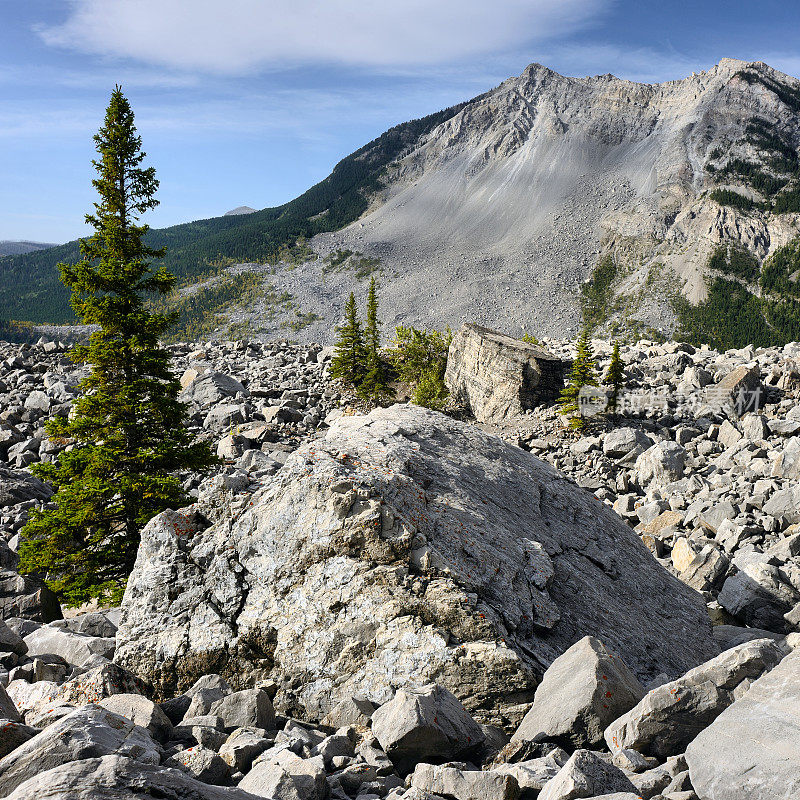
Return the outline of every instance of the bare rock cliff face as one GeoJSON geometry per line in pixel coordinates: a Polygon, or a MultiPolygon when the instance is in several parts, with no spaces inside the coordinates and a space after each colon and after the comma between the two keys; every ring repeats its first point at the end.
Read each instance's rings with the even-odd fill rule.
{"type": "Polygon", "coordinates": [[[278,682],[277,709],[321,719],[340,698],[358,693],[379,704],[388,701],[397,687],[433,681],[451,690],[478,718],[506,725],[519,721],[518,703],[529,702],[541,674],[554,659],[585,634],[596,635],[644,680],[661,672],[674,677],[717,653],[702,597],[658,566],[634,532],[598,501],[528,453],[474,428],[418,407],[398,406],[336,421],[325,438],[302,446],[275,477],[236,514],[215,512],[217,523],[204,529],[192,512],[211,513],[205,507],[161,514],[147,526],[125,596],[115,661],[152,682],[166,694],[185,688],[204,672],[215,671],[242,685],[269,678],[278,682]]]}

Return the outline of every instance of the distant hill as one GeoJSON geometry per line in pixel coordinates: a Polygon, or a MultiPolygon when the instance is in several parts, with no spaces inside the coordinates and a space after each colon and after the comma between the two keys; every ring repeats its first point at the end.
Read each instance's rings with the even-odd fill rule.
{"type": "Polygon", "coordinates": [[[57,246],[52,243],[45,243],[22,240],[2,240],[0,243],[0,256],[8,256],[24,254],[30,252],[48,249],[57,246]]]}
{"type": "Polygon", "coordinates": [[[240,206],[226,212],[223,216],[227,216],[246,215],[256,213],[257,209],[252,208],[248,206],[240,206]]]}
{"type": "MultiPolygon", "coordinates": [[[[461,104],[428,116],[395,126],[338,163],[329,176],[297,198],[281,206],[245,214],[217,217],[150,231],[146,241],[154,247],[168,247],[168,254],[162,263],[182,280],[192,279],[209,273],[217,263],[264,261],[277,258],[282,248],[294,244],[299,237],[309,238],[321,232],[337,230],[356,220],[367,210],[370,200],[382,187],[381,180],[387,167],[419,143],[420,139],[464,108],[461,104]]],[[[77,240],[45,251],[0,258],[0,319],[22,319],[38,323],[66,323],[75,320],[69,304],[69,293],[60,282],[56,264],[79,259],[77,240]]]]}

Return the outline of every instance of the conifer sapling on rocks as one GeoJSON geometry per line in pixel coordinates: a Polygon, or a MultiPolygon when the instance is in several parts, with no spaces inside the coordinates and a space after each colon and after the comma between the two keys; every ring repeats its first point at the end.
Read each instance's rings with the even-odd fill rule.
{"type": "Polygon", "coordinates": [[[366,323],[364,334],[365,358],[365,373],[358,389],[359,395],[364,399],[375,405],[391,400],[394,394],[389,385],[387,365],[381,355],[380,348],[380,324],[378,318],[378,307],[377,284],[374,275],[370,282],[367,305],[366,323]]]}
{"type": "Polygon", "coordinates": [[[332,378],[340,380],[344,383],[356,388],[360,385],[365,373],[365,346],[354,294],[351,292],[345,307],[345,322],[338,330],[339,338],[336,344],[336,350],[329,371],[332,378]]]}
{"type": "Polygon", "coordinates": [[[577,352],[572,367],[568,384],[562,392],[560,401],[562,412],[570,417],[570,425],[573,429],[582,430],[586,427],[587,420],[580,412],[580,402],[581,390],[588,386],[597,387],[596,365],[591,346],[591,342],[588,328],[583,328],[577,343],[577,352]]]}
{"type": "Polygon", "coordinates": [[[149,226],[137,223],[143,213],[157,205],[154,194],[158,186],[154,169],[141,167],[144,157],[131,108],[120,87],[115,88],[107,109],[104,124],[94,139],[99,158],[92,162],[98,174],[92,183],[100,195],[93,214],[85,216],[95,233],[81,243],[82,260],[76,264],[60,264],[62,281],[72,290],[72,307],[84,324],[98,326],[87,346],[75,347],[72,358],[91,367],[68,419],[56,417],[47,424],[49,439],[68,445],[55,463],[35,465],[35,473],[55,486],[54,508],[32,513],[22,533],[20,571],[41,574],[68,605],[76,605],[96,597],[118,603],[137,554],[140,530],[153,516],[167,508],[178,508],[186,503],[178,471],[203,471],[216,462],[206,443],[193,442],[186,426],[187,408],[177,399],[181,387],[171,370],[171,356],[158,342],[175,318],[147,310],[146,297],[169,292],[176,279],[163,268],[152,268],[150,260],[164,256],[143,241],[149,226]]]}

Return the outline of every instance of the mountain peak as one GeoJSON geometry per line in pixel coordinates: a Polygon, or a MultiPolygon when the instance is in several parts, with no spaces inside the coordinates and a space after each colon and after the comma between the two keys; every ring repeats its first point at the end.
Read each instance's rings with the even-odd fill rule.
{"type": "Polygon", "coordinates": [[[258,210],[247,206],[240,206],[225,212],[224,216],[245,215],[254,213],[258,210]]]}

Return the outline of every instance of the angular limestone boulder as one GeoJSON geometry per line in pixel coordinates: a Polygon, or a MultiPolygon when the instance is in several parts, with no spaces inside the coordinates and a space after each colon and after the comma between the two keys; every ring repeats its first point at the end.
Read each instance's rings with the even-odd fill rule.
{"type": "Polygon", "coordinates": [[[786,479],[793,479],[800,478],[800,436],[794,436],[788,440],[779,453],[773,465],[772,475],[786,479]]]}
{"type": "Polygon", "coordinates": [[[610,431],[603,437],[603,453],[611,458],[622,458],[629,455],[637,448],[642,452],[652,446],[653,442],[644,431],[637,428],[627,427],[621,427],[610,431]]]}
{"type": "Polygon", "coordinates": [[[564,363],[543,348],[473,324],[465,324],[453,337],[448,353],[445,382],[453,398],[468,407],[480,422],[498,423],[517,415],[540,404],[556,402],[563,388],[564,363]]]}
{"type": "Polygon", "coordinates": [[[411,787],[431,795],[462,800],[483,800],[488,797],[494,800],[517,800],[520,795],[519,785],[513,776],[492,771],[468,770],[449,765],[438,766],[426,763],[418,764],[410,778],[411,787]]]}
{"type": "Polygon", "coordinates": [[[147,688],[145,684],[132,673],[112,663],[106,663],[78,675],[65,683],[59,688],[56,699],[64,703],[70,703],[74,705],[82,705],[98,702],[103,699],[118,694],[145,694],[147,688]]]}
{"type": "Polygon", "coordinates": [[[54,654],[61,657],[70,664],[81,666],[87,662],[96,655],[107,657],[113,656],[115,645],[115,638],[95,637],[71,631],[67,629],[47,625],[41,627],[24,638],[30,657],[46,654],[54,654]]]}
{"type": "Polygon", "coordinates": [[[239,789],[213,786],[199,781],[179,770],[141,763],[131,758],[117,755],[109,755],[99,758],[93,757],[64,764],[36,775],[23,783],[8,796],[10,800],[41,800],[45,797],[49,800],[151,800],[156,797],[185,800],[265,800],[260,797],[239,789]]]}
{"type": "Polygon", "coordinates": [[[40,732],[39,729],[21,723],[21,722],[0,718],[0,758],[5,756],[29,740],[40,732]]]}
{"type": "Polygon", "coordinates": [[[264,738],[256,732],[243,728],[234,731],[219,749],[220,756],[232,768],[241,772],[249,771],[254,761],[271,746],[272,742],[264,738]]]}
{"type": "Polygon", "coordinates": [[[516,780],[520,788],[520,800],[535,800],[545,785],[558,774],[560,770],[569,759],[568,753],[558,748],[545,756],[511,764],[501,764],[491,767],[491,772],[503,775],[509,775],[516,780]]]}
{"type": "Polygon", "coordinates": [[[603,741],[603,734],[608,725],[637,704],[645,694],[645,689],[621,659],[608,651],[601,642],[593,637],[584,637],[553,662],[546,672],[536,691],[533,705],[512,737],[512,742],[551,741],[573,749],[597,744],[603,741]]]}
{"type": "Polygon", "coordinates": [[[204,408],[240,394],[247,396],[248,392],[240,382],[231,376],[220,372],[209,370],[193,378],[180,393],[179,398],[182,402],[191,403],[196,403],[204,408]]]}
{"type": "Polygon", "coordinates": [[[792,800],[800,796],[800,650],[795,650],[774,669],[754,682],[747,692],[718,716],[715,721],[702,731],[687,748],[686,755],[692,785],[703,800],[792,800]]]}
{"type": "Polygon", "coordinates": [[[5,687],[0,684],[0,718],[16,722],[21,721],[21,717],[17,707],[12,699],[7,692],[5,687]]]}
{"type": "Polygon", "coordinates": [[[605,732],[605,739],[612,752],[617,753],[628,748],[663,759],[683,752],[688,744],[732,703],[740,692],[740,685],[749,686],[749,682],[759,677],[780,662],[785,652],[781,645],[770,639],[758,639],[732,648],[674,681],[666,683],[652,690],[633,708],[610,725],[605,732]]]}
{"type": "Polygon", "coordinates": [[[0,649],[4,652],[12,652],[18,655],[25,655],[27,652],[27,646],[21,636],[14,630],[9,627],[4,621],[0,620],[0,649]]]}
{"type": "Polygon", "coordinates": [[[742,365],[726,375],[717,383],[705,388],[705,402],[707,406],[716,411],[724,412],[733,415],[740,416],[749,411],[756,411],[764,401],[764,393],[762,385],[760,368],[756,365],[752,366],[742,365]]]}
{"type": "Polygon", "coordinates": [[[256,727],[266,729],[274,728],[275,722],[275,713],[268,694],[264,689],[251,689],[232,693],[213,703],[209,710],[210,715],[222,718],[226,729],[232,729],[242,727],[256,727]]]}
{"type": "Polygon", "coordinates": [[[5,619],[17,617],[44,622],[50,622],[57,619],[61,619],[63,615],[56,595],[39,580],[31,576],[23,576],[10,569],[0,570],[0,618],[5,619]]]}
{"type": "Polygon", "coordinates": [[[146,764],[159,764],[161,757],[160,749],[145,730],[133,724],[130,720],[94,705],[75,711],[52,725],[17,748],[0,760],[0,796],[6,796],[27,780],[51,769],[62,767],[72,761],[113,754],[126,756],[146,764]]]}
{"type": "Polygon", "coordinates": [[[790,628],[784,617],[800,599],[800,591],[784,580],[785,574],[779,566],[766,560],[753,561],[744,565],[740,571],[726,579],[718,596],[718,601],[723,608],[743,623],[751,627],[762,628],[780,633],[788,633],[790,628]]]}
{"type": "Polygon", "coordinates": [[[393,699],[376,710],[372,717],[372,732],[393,763],[403,772],[407,772],[419,761],[437,763],[469,757],[483,742],[485,737],[482,729],[472,718],[453,694],[439,686],[431,685],[417,689],[399,689],[393,699]]]}
{"type": "Polygon", "coordinates": [[[764,505],[763,510],[765,514],[780,519],[784,519],[793,524],[800,523],[800,485],[794,484],[774,492],[764,505]]]}
{"type": "Polygon", "coordinates": [[[647,487],[661,489],[683,477],[687,454],[686,450],[676,442],[668,440],[657,443],[638,456],[633,473],[634,480],[643,488],[647,487]]]}
{"type": "Polygon", "coordinates": [[[139,694],[120,693],[112,695],[97,702],[99,706],[122,716],[148,731],[156,741],[167,741],[172,731],[172,724],[163,711],[149,699],[139,694]]]}
{"type": "Polygon", "coordinates": [[[263,798],[286,798],[286,800],[323,800],[327,792],[326,775],[322,758],[303,759],[289,750],[283,750],[272,756],[263,755],[239,784],[239,788],[263,798]]]}
{"type": "Polygon", "coordinates": [[[164,762],[164,766],[173,767],[185,772],[194,778],[204,783],[214,785],[228,785],[230,781],[230,766],[215,752],[208,748],[197,745],[178,752],[164,762]]]}
{"type": "Polygon", "coordinates": [[[635,797],[639,796],[636,788],[622,770],[602,758],[592,751],[579,748],[570,758],[556,775],[544,787],[539,795],[539,800],[572,800],[576,798],[589,798],[616,793],[632,793],[635,797]]]}
{"type": "Polygon", "coordinates": [[[401,405],[335,421],[324,438],[305,444],[290,456],[284,468],[235,514],[220,507],[218,522],[203,529],[191,511],[161,513],[144,529],[135,567],[127,584],[114,661],[154,684],[167,698],[182,692],[206,672],[217,672],[246,686],[268,678],[282,686],[274,700],[278,712],[320,720],[343,698],[359,695],[378,705],[389,701],[397,688],[435,682],[452,691],[479,720],[508,726],[519,724],[519,704],[529,699],[546,668],[582,636],[594,635],[645,681],[663,672],[674,678],[717,654],[703,598],[661,567],[630,528],[597,499],[530,454],[474,427],[420,407],[401,405]]]}

